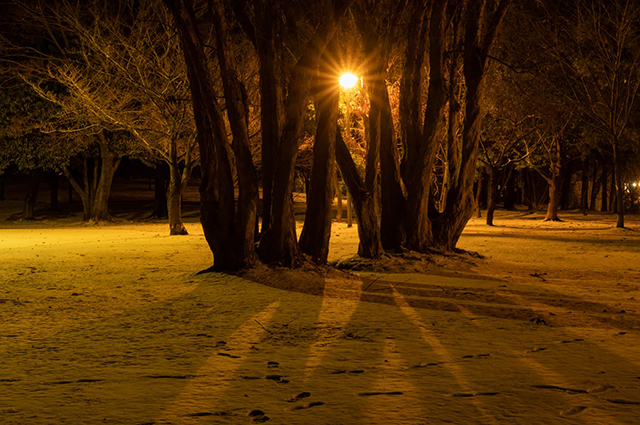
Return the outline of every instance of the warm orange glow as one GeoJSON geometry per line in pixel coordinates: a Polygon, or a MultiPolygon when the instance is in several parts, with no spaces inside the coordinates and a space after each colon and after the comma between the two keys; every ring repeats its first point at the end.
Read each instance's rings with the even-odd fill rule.
{"type": "Polygon", "coordinates": [[[341,86],[347,89],[353,88],[356,84],[358,80],[358,77],[351,73],[345,73],[339,78],[339,82],[341,86]]]}

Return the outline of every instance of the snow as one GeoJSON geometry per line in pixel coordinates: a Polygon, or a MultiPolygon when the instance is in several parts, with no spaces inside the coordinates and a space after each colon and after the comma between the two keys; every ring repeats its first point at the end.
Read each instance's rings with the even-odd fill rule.
{"type": "MultiPolygon", "coordinates": [[[[266,421],[271,424],[634,424],[640,416],[640,260],[640,216],[627,216],[628,229],[615,229],[613,214],[561,213],[564,223],[542,222],[542,214],[498,211],[493,228],[475,217],[468,225],[458,247],[486,256],[415,256],[412,263],[393,258],[355,276],[326,269],[316,272],[259,269],[238,276],[215,273],[196,275],[212,263],[211,255],[197,222],[187,223],[189,236],[169,236],[166,222],[125,222],[96,226],[80,224],[77,217],[36,222],[0,221],[0,424],[239,424],[266,421]]],[[[331,252],[332,260],[351,258],[357,250],[357,228],[334,222],[331,252]]],[[[1,208],[19,210],[19,204],[5,201],[1,208]]]]}

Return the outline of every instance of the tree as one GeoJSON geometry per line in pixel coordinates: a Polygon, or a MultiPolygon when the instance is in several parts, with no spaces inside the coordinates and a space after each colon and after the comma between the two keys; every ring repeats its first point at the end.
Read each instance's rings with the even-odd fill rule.
{"type": "Polygon", "coordinates": [[[46,134],[40,131],[43,122],[47,122],[55,113],[55,109],[52,105],[35,95],[28,86],[13,79],[0,92],[0,173],[9,165],[14,164],[18,170],[27,172],[30,176],[30,183],[26,195],[22,218],[26,220],[33,220],[35,203],[42,172],[59,172],[68,162],[74,151],[67,146],[62,137],[46,134]]]}
{"type": "MultiPolygon", "coordinates": [[[[161,161],[169,165],[168,208],[170,234],[187,234],[181,218],[181,196],[198,161],[188,87],[178,39],[169,27],[165,9],[155,2],[120,2],[116,5],[99,0],[95,0],[78,7],[71,2],[63,1],[35,8],[24,7],[23,11],[48,30],[48,40],[57,47],[52,51],[40,46],[30,53],[33,59],[22,66],[22,74],[33,86],[37,93],[60,106],[64,112],[66,122],[53,127],[52,131],[86,131],[90,127],[89,133],[100,134],[102,129],[113,134],[127,132],[138,146],[131,146],[125,152],[154,162],[161,161]],[[42,88],[42,81],[53,80],[67,89],[64,96],[55,95],[42,88]]],[[[113,151],[108,139],[100,136],[98,142],[105,172],[111,166],[113,151]]],[[[97,193],[103,193],[109,179],[107,171],[105,183],[97,193]]],[[[107,218],[105,214],[93,215],[93,220],[107,218]]]]}
{"type": "Polygon", "coordinates": [[[613,0],[605,4],[592,0],[576,0],[566,4],[546,4],[548,15],[556,25],[551,29],[556,45],[556,52],[571,91],[566,96],[579,111],[584,120],[607,139],[613,160],[617,210],[617,227],[624,227],[624,186],[622,178],[624,174],[622,150],[632,142],[627,131],[631,116],[636,106],[640,82],[640,4],[631,0],[613,0]]]}
{"type": "Polygon", "coordinates": [[[326,264],[329,251],[329,243],[331,232],[332,186],[335,173],[335,164],[336,136],[338,129],[338,119],[339,89],[335,81],[338,40],[335,35],[324,53],[320,63],[317,88],[317,105],[316,112],[317,120],[315,140],[313,148],[313,165],[309,187],[307,194],[307,210],[314,213],[306,215],[299,242],[301,251],[309,256],[318,263],[326,264]]]}
{"type": "Polygon", "coordinates": [[[201,201],[201,220],[206,238],[214,255],[214,263],[211,270],[231,270],[251,267],[255,264],[254,227],[256,216],[257,189],[251,157],[247,153],[247,141],[241,88],[235,72],[233,55],[230,49],[227,28],[218,2],[212,4],[217,38],[218,56],[221,66],[226,68],[224,88],[232,125],[234,140],[233,149],[229,142],[215,84],[210,71],[209,62],[192,4],[189,0],[165,0],[165,4],[171,12],[180,38],[191,89],[194,114],[197,131],[197,139],[201,155],[202,177],[200,189],[201,201]],[[233,165],[234,152],[240,193],[237,207],[235,207],[233,165]]]}

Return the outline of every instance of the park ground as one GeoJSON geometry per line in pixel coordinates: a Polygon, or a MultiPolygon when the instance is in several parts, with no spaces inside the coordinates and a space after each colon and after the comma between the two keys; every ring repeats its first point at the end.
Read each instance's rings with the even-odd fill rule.
{"type": "Polygon", "coordinates": [[[9,199],[0,203],[0,423],[10,425],[109,424],[130,425],[211,424],[389,424],[636,424],[640,415],[640,216],[627,216],[628,229],[616,229],[614,214],[562,212],[563,222],[543,222],[543,213],[498,211],[493,228],[476,217],[469,222],[458,247],[484,255],[392,257],[376,265],[352,259],[357,249],[357,230],[334,222],[330,260],[354,269],[349,273],[332,269],[297,271],[259,269],[240,275],[195,273],[212,265],[212,258],[196,216],[187,212],[188,236],[169,236],[166,221],[121,219],[106,225],[84,225],[75,214],[45,217],[35,222],[14,220],[21,202],[9,199]]]}

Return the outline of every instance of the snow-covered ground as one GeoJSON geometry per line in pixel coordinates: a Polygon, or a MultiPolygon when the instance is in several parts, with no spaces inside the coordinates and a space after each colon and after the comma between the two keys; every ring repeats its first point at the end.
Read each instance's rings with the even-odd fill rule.
{"type": "MultiPolygon", "coordinates": [[[[246,424],[269,420],[269,424],[639,424],[640,410],[640,217],[628,216],[629,229],[614,229],[615,217],[610,214],[562,214],[563,223],[544,223],[541,214],[498,212],[495,228],[485,226],[482,219],[471,219],[458,247],[481,253],[487,258],[415,256],[415,264],[393,261],[352,278],[333,272],[311,275],[299,272],[257,270],[242,277],[220,274],[195,275],[213,262],[199,224],[186,223],[191,235],[169,237],[166,223],[123,223],[95,226],[80,224],[77,217],[26,223],[0,219],[0,424],[68,424],[246,424]]],[[[350,258],[357,249],[357,229],[334,223],[331,252],[333,260],[350,258]]],[[[2,204],[20,210],[14,200],[2,204]]]]}

